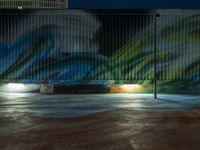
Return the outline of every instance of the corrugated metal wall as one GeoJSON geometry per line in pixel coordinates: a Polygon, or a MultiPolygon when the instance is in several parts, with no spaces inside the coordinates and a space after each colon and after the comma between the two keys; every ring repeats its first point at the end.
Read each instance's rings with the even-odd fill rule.
{"type": "Polygon", "coordinates": [[[160,19],[157,25],[157,40],[158,46],[157,53],[160,51],[164,52],[166,56],[161,62],[157,64],[158,70],[158,79],[163,80],[199,80],[200,78],[200,21],[200,14],[192,12],[192,13],[183,12],[181,13],[165,13],[160,15],[160,19]]]}
{"type": "Polygon", "coordinates": [[[5,12],[0,14],[0,48],[0,80],[16,80],[29,82],[52,81],[61,81],[59,82],[71,81],[74,83],[79,83],[83,81],[106,80],[154,80],[154,66],[155,62],[154,51],[156,45],[157,67],[157,78],[160,80],[176,80],[183,79],[200,80],[200,58],[199,43],[200,19],[198,14],[178,13],[161,13],[160,18],[156,20],[156,27],[155,25],[156,13],[98,13],[94,11],[89,12],[80,10],[74,11],[47,11],[38,11],[32,12],[18,12],[11,13],[5,12]],[[157,44],[155,45],[155,39],[157,44]]]}
{"type": "MultiPolygon", "coordinates": [[[[0,17],[1,22],[5,22],[1,26],[2,35],[1,36],[2,43],[7,43],[7,49],[1,49],[1,75],[1,79],[16,80],[23,80],[27,79],[32,80],[112,80],[152,79],[152,75],[144,76],[144,72],[149,72],[150,64],[140,64],[143,62],[142,49],[146,49],[147,53],[152,53],[153,47],[154,31],[149,29],[150,22],[153,18],[153,15],[118,14],[92,14],[84,12],[78,12],[55,13],[48,12],[38,13],[17,13],[1,14],[0,17]],[[102,23],[97,19],[100,18],[104,20],[113,19],[107,27],[102,27],[102,23]],[[139,58],[136,62],[133,61],[139,58]],[[125,19],[129,21],[124,22],[125,19]]],[[[144,59],[147,63],[153,55],[144,59]]]]}

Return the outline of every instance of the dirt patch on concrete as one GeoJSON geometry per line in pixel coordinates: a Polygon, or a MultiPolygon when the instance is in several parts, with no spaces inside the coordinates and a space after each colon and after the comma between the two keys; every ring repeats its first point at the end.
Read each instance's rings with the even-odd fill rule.
{"type": "Polygon", "coordinates": [[[104,112],[70,119],[40,118],[21,117],[13,118],[0,118],[0,149],[3,150],[138,150],[171,150],[175,149],[186,150],[195,150],[200,149],[200,108],[195,108],[182,112],[157,112],[143,111],[127,109],[104,112]]]}

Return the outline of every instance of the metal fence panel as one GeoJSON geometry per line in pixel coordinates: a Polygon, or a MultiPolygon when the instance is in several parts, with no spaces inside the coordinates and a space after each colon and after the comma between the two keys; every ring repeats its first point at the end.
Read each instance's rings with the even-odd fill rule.
{"type": "Polygon", "coordinates": [[[161,61],[161,62],[157,64],[158,69],[158,79],[163,80],[199,80],[200,78],[200,37],[199,39],[200,31],[200,14],[194,12],[190,13],[185,12],[177,13],[172,13],[164,13],[160,15],[160,19],[157,25],[157,41],[158,45],[157,54],[161,52],[166,55],[161,61]]]}
{"type": "Polygon", "coordinates": [[[41,12],[28,12],[0,13],[0,21],[5,23],[0,25],[1,29],[1,69],[0,76],[1,80],[40,81],[45,82],[54,80],[55,81],[69,81],[78,82],[96,80],[153,80],[153,70],[154,30],[153,32],[154,27],[153,23],[154,15],[150,14],[116,13],[103,13],[80,11],[50,11],[46,10],[41,12]]]}
{"type": "Polygon", "coordinates": [[[113,10],[105,12],[96,10],[91,11],[75,10],[40,10],[34,11],[23,10],[21,11],[1,11],[0,16],[0,54],[0,77],[1,81],[37,82],[70,83],[90,83],[94,81],[97,83],[110,80],[121,81],[133,81],[138,82],[148,80],[152,81],[156,78],[159,80],[200,80],[200,57],[199,42],[200,18],[198,13],[181,13],[169,12],[159,13],[160,17],[156,19],[157,12],[149,12],[137,13],[126,11],[117,12],[113,10]],[[155,46],[156,48],[156,57],[157,77],[154,76],[155,54],[155,46]]]}

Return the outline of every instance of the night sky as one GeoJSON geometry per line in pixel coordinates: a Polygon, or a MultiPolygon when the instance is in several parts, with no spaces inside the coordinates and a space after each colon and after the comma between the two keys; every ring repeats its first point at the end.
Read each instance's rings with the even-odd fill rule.
{"type": "Polygon", "coordinates": [[[200,1],[198,0],[69,0],[69,7],[71,8],[82,9],[80,8],[87,9],[85,8],[92,9],[96,9],[100,8],[109,9],[123,9],[130,8],[128,9],[135,8],[149,8],[153,9],[162,8],[200,8],[200,1]]]}

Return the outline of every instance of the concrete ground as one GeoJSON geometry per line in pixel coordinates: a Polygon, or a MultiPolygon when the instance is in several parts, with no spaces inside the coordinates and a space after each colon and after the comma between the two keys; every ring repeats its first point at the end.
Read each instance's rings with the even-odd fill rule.
{"type": "Polygon", "coordinates": [[[81,95],[49,95],[27,94],[16,94],[0,93],[0,150],[130,150],[174,150],[196,150],[200,149],[200,96],[174,95],[159,95],[157,100],[153,99],[153,95],[147,94],[97,94],[89,95],[85,94],[81,95]]]}

